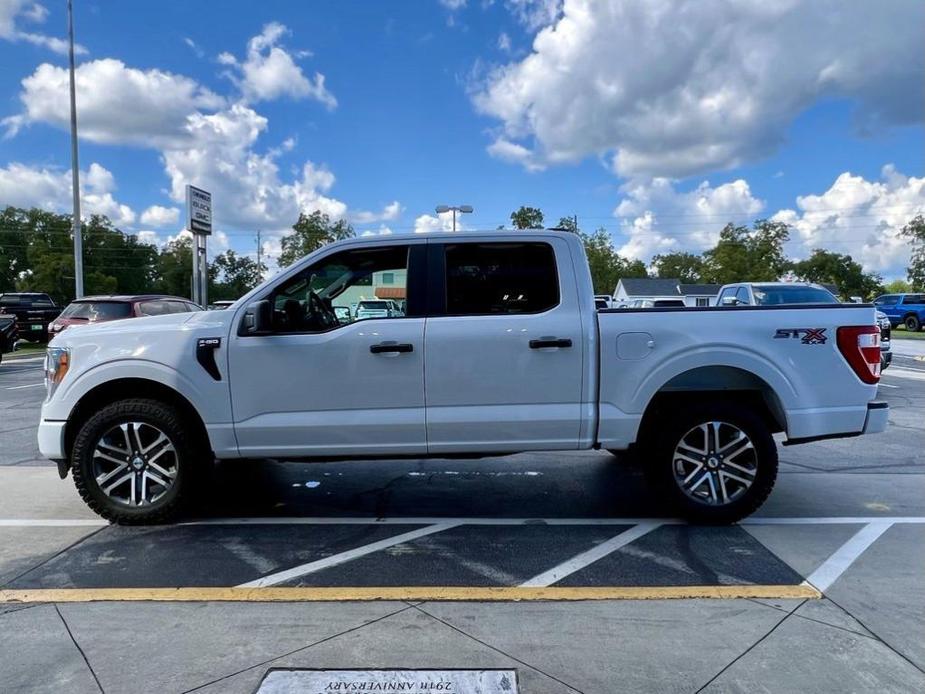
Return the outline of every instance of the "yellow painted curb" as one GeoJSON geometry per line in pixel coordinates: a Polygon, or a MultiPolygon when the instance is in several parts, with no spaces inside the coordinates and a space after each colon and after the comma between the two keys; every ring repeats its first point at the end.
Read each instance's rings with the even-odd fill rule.
{"type": "Polygon", "coordinates": [[[283,587],[245,588],[226,587],[29,589],[0,590],[0,603],[33,603],[123,601],[184,602],[190,601],[265,602],[366,601],[381,600],[404,601],[537,601],[634,600],[713,598],[817,599],[823,595],[814,587],[805,583],[798,585],[783,585],[612,587],[550,587],[542,588],[508,587],[283,587]]]}

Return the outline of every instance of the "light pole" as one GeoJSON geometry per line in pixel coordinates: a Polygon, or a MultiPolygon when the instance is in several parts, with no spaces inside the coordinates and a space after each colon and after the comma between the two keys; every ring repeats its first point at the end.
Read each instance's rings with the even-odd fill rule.
{"type": "Polygon", "coordinates": [[[443,205],[438,205],[434,210],[439,214],[440,214],[452,211],[453,215],[453,226],[452,230],[456,232],[456,223],[457,213],[472,213],[474,208],[470,205],[451,206],[443,205]]]}
{"type": "Polygon", "coordinates": [[[68,14],[69,54],[70,102],[71,149],[72,159],[72,186],[73,204],[72,219],[75,272],[75,298],[81,298],[84,294],[82,248],[82,234],[80,201],[77,125],[75,75],[74,42],[72,1],[68,0],[67,6],[68,14]]]}

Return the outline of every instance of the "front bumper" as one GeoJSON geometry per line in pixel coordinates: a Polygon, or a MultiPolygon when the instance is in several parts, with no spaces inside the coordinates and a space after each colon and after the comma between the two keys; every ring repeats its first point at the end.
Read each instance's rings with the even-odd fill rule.
{"type": "Polygon", "coordinates": [[[874,401],[867,404],[867,415],[862,434],[880,433],[886,430],[888,424],[889,408],[888,403],[881,401],[874,401]]]}
{"type": "Polygon", "coordinates": [[[62,421],[46,420],[43,419],[40,423],[38,429],[38,443],[40,452],[42,456],[51,460],[64,460],[68,458],[65,448],[65,430],[66,422],[62,421]]]}

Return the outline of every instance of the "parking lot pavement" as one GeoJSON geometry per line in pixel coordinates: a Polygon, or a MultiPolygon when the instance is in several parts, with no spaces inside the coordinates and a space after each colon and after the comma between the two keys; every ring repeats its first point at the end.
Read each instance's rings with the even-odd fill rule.
{"type": "Polygon", "coordinates": [[[640,467],[605,453],[544,453],[469,461],[415,460],[223,465],[215,468],[204,503],[183,523],[146,529],[108,526],[90,513],[52,465],[40,460],[33,440],[42,394],[40,360],[0,364],[0,592],[0,691],[174,691],[253,692],[269,667],[350,668],[516,668],[522,691],[925,691],[925,458],[925,366],[899,356],[884,376],[880,396],[891,403],[891,429],[883,435],[780,448],[781,476],[772,496],[756,517],[732,527],[693,527],[675,522],[645,487],[640,467]],[[750,599],[689,599],[685,595],[749,593],[750,599]]]}

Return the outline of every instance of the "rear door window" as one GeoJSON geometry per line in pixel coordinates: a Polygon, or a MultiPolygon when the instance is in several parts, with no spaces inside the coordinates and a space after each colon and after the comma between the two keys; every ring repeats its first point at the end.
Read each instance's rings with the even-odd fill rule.
{"type": "Polygon", "coordinates": [[[925,294],[907,294],[903,299],[902,304],[921,304],[925,303],[925,294]]]}
{"type": "Polygon", "coordinates": [[[450,244],[445,247],[446,275],[446,314],[451,315],[493,315],[538,313],[554,308],[559,302],[558,276],[554,252],[548,243],[520,243],[450,244]]]}
{"type": "Polygon", "coordinates": [[[163,315],[171,312],[167,302],[160,300],[151,300],[138,303],[138,311],[140,315],[145,316],[163,315]]]}

